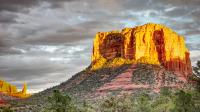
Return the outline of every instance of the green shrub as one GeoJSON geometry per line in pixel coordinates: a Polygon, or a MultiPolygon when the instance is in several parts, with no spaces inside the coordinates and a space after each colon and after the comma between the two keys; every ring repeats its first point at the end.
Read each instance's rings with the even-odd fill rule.
{"type": "Polygon", "coordinates": [[[9,108],[11,107],[0,107],[0,112],[15,112],[11,109],[9,108]]]}
{"type": "Polygon", "coordinates": [[[174,106],[173,101],[171,96],[172,92],[168,89],[170,88],[165,87],[163,88],[161,88],[160,95],[157,96],[152,103],[151,108],[152,106],[153,112],[171,112],[171,110],[172,110],[174,106]]]}
{"type": "Polygon", "coordinates": [[[85,101],[84,101],[82,106],[79,107],[79,112],[96,112],[93,106],[85,101]]]}
{"type": "Polygon", "coordinates": [[[172,92],[171,92],[169,87],[162,87],[160,90],[160,95],[165,96],[171,96],[172,92]]]}
{"type": "Polygon", "coordinates": [[[192,99],[192,95],[189,93],[185,92],[182,90],[179,91],[175,93],[175,98],[173,100],[175,106],[174,107],[173,112],[195,112],[195,108],[194,101],[192,99]]]}
{"type": "Polygon", "coordinates": [[[138,98],[137,98],[134,107],[135,105],[135,110],[134,108],[135,112],[151,112],[152,111],[151,104],[150,100],[151,100],[150,96],[148,94],[144,93],[140,94],[138,98]]]}
{"type": "Polygon", "coordinates": [[[47,106],[44,110],[44,111],[51,112],[77,112],[77,108],[76,107],[72,101],[71,97],[68,95],[62,95],[58,90],[54,90],[53,95],[50,97],[48,97],[48,102],[47,106]]]}
{"type": "Polygon", "coordinates": [[[133,104],[134,100],[130,97],[132,96],[127,95],[126,96],[120,97],[111,97],[105,100],[101,103],[99,107],[101,112],[133,112],[134,105],[133,104]]]}
{"type": "Polygon", "coordinates": [[[112,97],[110,98],[109,98],[104,101],[103,102],[100,106],[100,110],[103,112],[116,112],[117,110],[117,99],[113,97],[112,97]]]}

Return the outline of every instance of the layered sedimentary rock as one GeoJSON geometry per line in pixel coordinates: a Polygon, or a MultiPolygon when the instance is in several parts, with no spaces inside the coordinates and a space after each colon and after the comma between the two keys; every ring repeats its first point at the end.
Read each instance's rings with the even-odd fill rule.
{"type": "Polygon", "coordinates": [[[23,91],[18,91],[16,86],[10,84],[5,81],[1,80],[0,81],[0,92],[6,94],[10,96],[21,98],[26,98],[30,96],[30,94],[27,94],[27,86],[25,82],[22,90],[23,91]]]}
{"type": "Polygon", "coordinates": [[[126,28],[121,31],[101,32],[97,33],[94,41],[92,57],[92,69],[96,69],[104,67],[109,67],[116,66],[124,64],[134,64],[139,63],[154,64],[164,66],[168,70],[173,71],[182,76],[187,77],[192,73],[191,64],[189,56],[189,52],[185,45],[184,37],[179,35],[171,29],[161,24],[156,24],[150,23],[142,26],[137,26],[133,28],[126,28]]]}

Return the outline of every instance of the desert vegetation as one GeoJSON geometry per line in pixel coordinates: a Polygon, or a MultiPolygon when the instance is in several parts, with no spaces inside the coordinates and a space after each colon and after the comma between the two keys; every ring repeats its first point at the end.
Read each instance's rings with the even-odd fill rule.
{"type": "MultiPolygon", "coordinates": [[[[147,91],[143,91],[137,94],[125,94],[121,96],[115,96],[117,95],[107,97],[103,99],[90,101],[77,101],[77,99],[72,98],[70,95],[62,93],[57,90],[54,90],[53,94],[47,100],[47,105],[45,105],[42,109],[43,112],[47,112],[45,111],[52,112],[200,112],[200,80],[198,76],[199,76],[200,65],[200,61],[198,61],[196,67],[194,67],[194,74],[192,78],[190,79],[193,81],[198,82],[196,87],[195,88],[173,89],[172,89],[168,87],[162,87],[160,91],[160,94],[151,94],[153,93],[147,91]]],[[[151,71],[145,71],[148,72],[147,74],[151,71]]]]}
{"type": "Polygon", "coordinates": [[[159,95],[155,95],[147,93],[144,92],[144,93],[136,95],[124,95],[119,97],[117,96],[111,96],[107,98],[99,100],[95,102],[90,102],[82,101],[84,102],[74,103],[78,101],[76,101],[66,94],[63,94],[57,90],[55,90],[52,96],[48,98],[48,104],[41,110],[44,112],[200,112],[200,94],[198,90],[196,89],[190,91],[184,90],[172,90],[166,87],[161,89],[161,91],[159,95]]]}

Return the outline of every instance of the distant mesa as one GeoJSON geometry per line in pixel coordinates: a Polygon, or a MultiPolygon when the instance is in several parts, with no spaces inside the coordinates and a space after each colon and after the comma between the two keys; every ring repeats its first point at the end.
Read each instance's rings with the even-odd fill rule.
{"type": "Polygon", "coordinates": [[[30,97],[30,94],[27,93],[27,85],[28,84],[24,83],[23,88],[21,91],[18,91],[17,87],[13,85],[8,83],[8,82],[1,80],[0,81],[0,93],[2,93],[13,97],[22,98],[26,98],[30,97]]]}
{"type": "Polygon", "coordinates": [[[125,64],[135,64],[139,63],[159,65],[163,66],[167,70],[175,72],[183,77],[187,77],[192,74],[192,70],[190,58],[189,56],[190,54],[186,46],[184,41],[184,37],[179,35],[171,29],[163,25],[158,24],[149,23],[141,26],[137,26],[133,28],[126,28],[122,29],[122,31],[100,32],[96,34],[94,41],[92,57],[92,69],[95,70],[100,68],[117,66],[125,64]]]}

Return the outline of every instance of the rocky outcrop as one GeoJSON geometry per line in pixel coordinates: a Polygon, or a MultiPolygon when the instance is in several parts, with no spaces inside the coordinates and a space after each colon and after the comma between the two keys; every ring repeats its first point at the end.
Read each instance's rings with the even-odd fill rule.
{"type": "Polygon", "coordinates": [[[142,63],[159,65],[164,66],[166,70],[174,71],[178,75],[182,77],[188,77],[192,73],[192,69],[189,54],[190,54],[188,50],[185,45],[184,37],[179,35],[169,28],[163,25],[150,23],[142,26],[137,26],[133,28],[126,28],[121,31],[101,32],[97,33],[94,41],[92,57],[92,69],[96,69],[104,67],[109,67],[116,66],[124,64],[131,64],[142,63]]]}
{"type": "Polygon", "coordinates": [[[1,80],[0,81],[0,93],[6,94],[10,96],[21,98],[26,98],[30,96],[30,94],[27,94],[27,86],[25,82],[22,90],[23,91],[18,91],[16,86],[10,84],[5,81],[1,80]]]}

